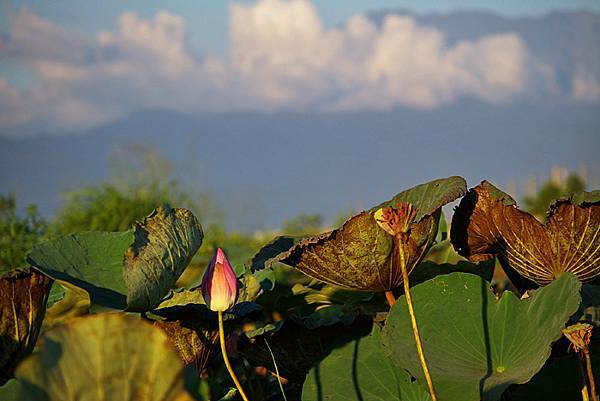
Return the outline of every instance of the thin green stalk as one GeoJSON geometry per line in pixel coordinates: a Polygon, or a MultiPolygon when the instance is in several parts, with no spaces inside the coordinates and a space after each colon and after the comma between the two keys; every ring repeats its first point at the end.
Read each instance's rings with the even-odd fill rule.
{"type": "Polygon", "coordinates": [[[242,388],[240,383],[232,368],[227,355],[225,343],[225,335],[223,321],[223,315],[222,311],[218,311],[219,332],[221,349],[224,361],[228,371],[235,385],[241,396],[244,401],[249,401],[249,400],[242,388]]]}
{"type": "Polygon", "coordinates": [[[287,401],[287,400],[283,387],[281,380],[281,377],[278,370],[278,367],[276,363],[274,355],[266,339],[264,339],[266,345],[271,355],[274,365],[277,378],[282,395],[285,401],[287,401]]]}
{"type": "Polygon", "coordinates": [[[399,262],[403,278],[404,290],[412,327],[416,345],[417,351],[428,388],[432,401],[437,401],[437,399],[430,373],[425,358],[417,323],[410,292],[408,273],[406,269],[404,254],[402,247],[402,238],[398,235],[398,252],[400,260],[399,262]]]}

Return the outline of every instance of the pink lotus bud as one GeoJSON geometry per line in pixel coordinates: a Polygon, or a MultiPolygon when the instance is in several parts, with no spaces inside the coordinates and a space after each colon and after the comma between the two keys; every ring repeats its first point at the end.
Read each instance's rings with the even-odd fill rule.
{"type": "Polygon", "coordinates": [[[233,270],[224,253],[221,248],[218,248],[207,268],[203,276],[201,288],[203,297],[209,309],[213,311],[219,311],[223,312],[235,305],[238,295],[238,288],[237,279],[233,270]]]}

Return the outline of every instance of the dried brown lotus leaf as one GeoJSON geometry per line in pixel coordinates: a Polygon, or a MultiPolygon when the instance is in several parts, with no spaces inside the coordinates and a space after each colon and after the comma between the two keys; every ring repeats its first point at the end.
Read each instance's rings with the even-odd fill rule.
{"type": "Polygon", "coordinates": [[[394,286],[401,274],[394,274],[393,261],[393,238],[377,225],[371,212],[362,212],[349,220],[340,228],[311,239],[302,241],[280,257],[279,261],[295,267],[307,275],[326,282],[343,287],[360,290],[377,291],[384,291],[394,286]]]}
{"type": "Polygon", "coordinates": [[[362,291],[384,292],[400,286],[402,282],[402,275],[398,260],[403,260],[408,273],[420,262],[435,240],[442,206],[467,192],[464,178],[452,177],[423,184],[398,194],[390,201],[384,203],[368,211],[362,212],[345,222],[342,227],[313,238],[303,240],[278,257],[278,261],[292,266],[309,276],[342,287],[362,291]],[[405,209],[410,212],[400,217],[406,220],[394,221],[403,231],[402,240],[395,238],[381,221],[382,209],[393,208],[405,209]],[[402,258],[397,257],[401,252],[402,258]]]}
{"type": "Polygon", "coordinates": [[[218,331],[199,324],[190,324],[190,322],[184,322],[177,320],[172,321],[155,321],[153,324],[163,330],[185,364],[194,366],[200,374],[205,369],[212,353],[212,350],[218,339],[218,331]]]}
{"type": "Polygon", "coordinates": [[[527,279],[542,285],[548,284],[564,272],[571,272],[583,281],[590,281],[600,275],[600,203],[591,192],[585,196],[559,200],[549,209],[547,222],[543,224],[531,215],[518,209],[514,200],[488,182],[484,181],[463,198],[453,217],[451,232],[451,241],[457,252],[475,262],[492,258],[497,255],[503,266],[511,268],[527,279]]]}
{"type": "Polygon", "coordinates": [[[14,370],[18,363],[33,350],[40,331],[46,308],[46,304],[52,283],[51,279],[35,271],[15,271],[7,273],[0,278],[0,386],[13,376],[14,370]]]}

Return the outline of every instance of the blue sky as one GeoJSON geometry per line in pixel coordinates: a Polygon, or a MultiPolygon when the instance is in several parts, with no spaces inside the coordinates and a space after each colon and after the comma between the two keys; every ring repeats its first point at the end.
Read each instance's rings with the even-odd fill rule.
{"type": "MultiPolygon", "coordinates": [[[[106,0],[99,2],[83,2],[79,0],[28,0],[22,1],[8,0],[0,11],[0,31],[8,32],[6,15],[13,9],[28,7],[43,16],[61,25],[92,34],[102,30],[113,29],[120,14],[125,11],[133,11],[147,18],[164,9],[183,16],[194,23],[189,24],[189,39],[191,47],[198,51],[224,52],[227,45],[228,23],[228,7],[231,1],[205,1],[171,0],[167,2],[158,0],[132,0],[125,2],[118,0],[106,0]]],[[[322,0],[314,2],[324,23],[330,27],[342,23],[355,14],[386,9],[407,9],[418,13],[476,9],[493,11],[505,15],[513,16],[526,15],[538,15],[557,10],[567,10],[582,9],[600,11],[600,1],[594,0],[504,0],[500,1],[466,0],[455,1],[443,0],[404,1],[384,0],[322,0]]],[[[251,0],[238,0],[234,3],[251,3],[251,0]]]]}

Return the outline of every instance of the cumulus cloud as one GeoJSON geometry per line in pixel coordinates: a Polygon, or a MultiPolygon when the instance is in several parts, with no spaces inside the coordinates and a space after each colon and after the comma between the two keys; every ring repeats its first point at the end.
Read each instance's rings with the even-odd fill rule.
{"type": "Polygon", "coordinates": [[[230,6],[230,41],[228,58],[194,54],[186,44],[186,24],[194,22],[164,11],[147,20],[133,13],[121,14],[115,32],[101,32],[93,37],[65,29],[25,9],[12,16],[9,36],[1,43],[0,56],[28,66],[39,78],[27,89],[13,88],[6,80],[0,81],[0,125],[21,124],[28,121],[47,121],[57,126],[87,126],[110,120],[140,108],[164,108],[188,112],[251,110],[305,110],[333,112],[351,110],[383,110],[398,107],[435,108],[464,97],[472,97],[491,102],[508,101],[525,93],[536,65],[521,38],[511,32],[448,45],[443,32],[432,27],[422,26],[409,16],[389,15],[379,25],[361,15],[353,17],[340,28],[325,27],[314,6],[307,0],[262,0],[252,4],[234,4],[230,6]]]}

